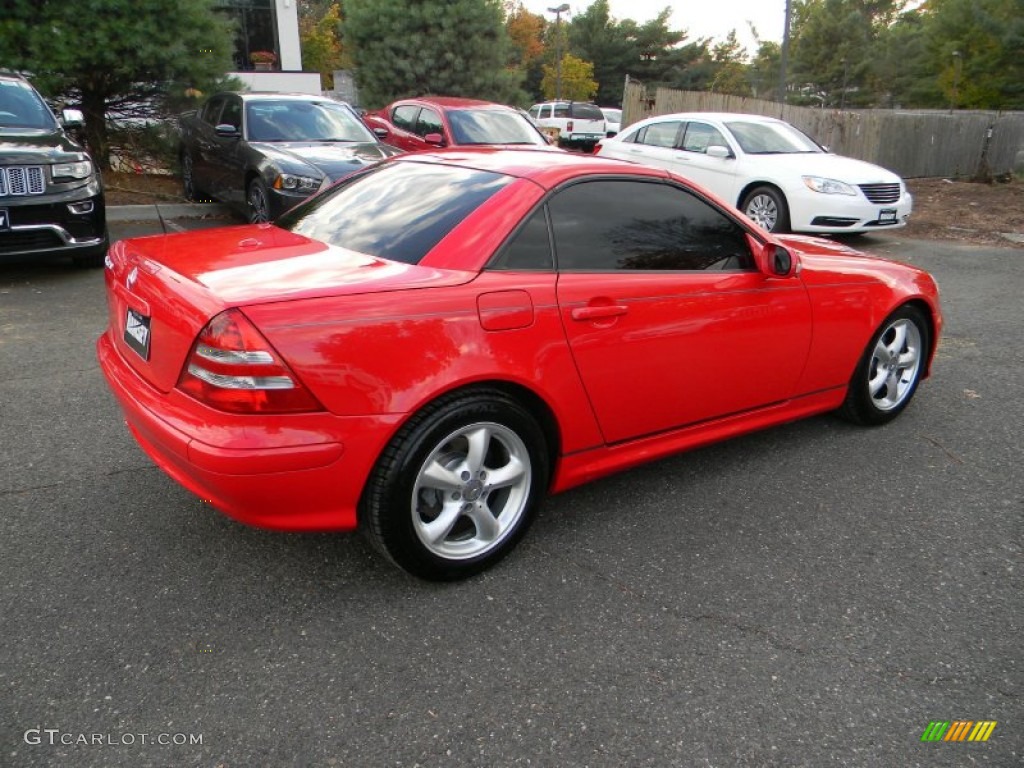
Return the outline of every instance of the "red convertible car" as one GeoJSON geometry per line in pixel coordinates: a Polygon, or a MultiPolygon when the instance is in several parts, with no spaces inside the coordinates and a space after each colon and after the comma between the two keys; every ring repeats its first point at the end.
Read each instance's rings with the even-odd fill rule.
{"type": "Polygon", "coordinates": [[[523,150],[454,150],[401,156],[357,172],[268,223],[120,241],[110,251],[106,272],[110,326],[97,342],[100,364],[139,444],[169,475],[219,509],[246,523],[287,530],[363,529],[384,555],[421,578],[456,579],[477,572],[504,556],[525,533],[544,495],[685,449],[829,410],[866,425],[886,423],[905,409],[930,367],[942,324],[936,285],[926,272],[821,239],[771,236],[723,202],[663,170],[581,155],[523,150]]]}
{"type": "Polygon", "coordinates": [[[406,151],[418,151],[457,146],[463,147],[476,146],[501,147],[525,146],[555,150],[526,114],[507,106],[473,99],[450,97],[422,97],[398,101],[378,111],[365,114],[363,119],[381,141],[406,151]]]}

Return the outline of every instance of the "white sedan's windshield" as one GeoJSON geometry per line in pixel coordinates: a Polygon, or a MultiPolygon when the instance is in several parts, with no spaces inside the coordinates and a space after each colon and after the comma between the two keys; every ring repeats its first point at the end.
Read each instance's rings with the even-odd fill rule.
{"type": "Polygon", "coordinates": [[[825,151],[810,138],[792,126],[783,122],[769,123],[738,121],[729,121],[724,124],[730,131],[744,152],[751,154],[783,154],[806,153],[821,153],[825,151]]]}

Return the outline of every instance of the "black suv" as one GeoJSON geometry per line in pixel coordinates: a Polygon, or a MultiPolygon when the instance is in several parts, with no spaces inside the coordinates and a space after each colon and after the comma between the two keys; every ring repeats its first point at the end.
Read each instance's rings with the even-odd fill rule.
{"type": "MultiPolygon", "coordinates": [[[[68,136],[38,92],[20,75],[0,70],[0,256],[68,254],[77,266],[98,266],[102,264],[109,244],[101,179],[88,154],[68,136]]],[[[82,124],[81,112],[65,109],[62,122],[69,127],[82,124]]]]}

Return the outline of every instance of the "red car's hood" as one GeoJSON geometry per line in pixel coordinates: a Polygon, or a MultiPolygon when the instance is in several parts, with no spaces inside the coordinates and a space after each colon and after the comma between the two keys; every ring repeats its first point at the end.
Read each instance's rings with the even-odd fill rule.
{"type": "Polygon", "coordinates": [[[433,269],[376,258],[308,238],[268,224],[218,228],[180,234],[132,239],[121,244],[121,248],[135,259],[144,260],[167,268],[183,278],[205,288],[214,300],[226,306],[236,306],[290,299],[397,290],[430,286],[461,284],[472,278],[472,273],[433,269]]]}
{"type": "Polygon", "coordinates": [[[776,239],[799,256],[802,272],[806,282],[812,274],[820,274],[824,280],[831,280],[837,275],[845,275],[852,279],[881,280],[891,284],[898,283],[912,287],[920,282],[931,283],[932,279],[925,271],[911,265],[854,249],[839,242],[814,236],[784,235],[776,239]]]}

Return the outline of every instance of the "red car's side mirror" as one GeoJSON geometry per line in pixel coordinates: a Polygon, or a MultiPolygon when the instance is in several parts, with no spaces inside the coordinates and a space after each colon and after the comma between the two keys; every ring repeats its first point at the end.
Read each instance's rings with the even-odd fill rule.
{"type": "Polygon", "coordinates": [[[423,137],[425,142],[432,145],[440,147],[445,146],[445,141],[443,135],[440,133],[428,133],[423,137]]]}
{"type": "Polygon", "coordinates": [[[784,247],[772,242],[762,242],[749,235],[747,239],[759,271],[769,277],[786,278],[792,277],[799,272],[799,261],[784,247]]]}

